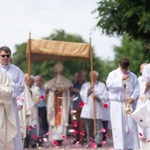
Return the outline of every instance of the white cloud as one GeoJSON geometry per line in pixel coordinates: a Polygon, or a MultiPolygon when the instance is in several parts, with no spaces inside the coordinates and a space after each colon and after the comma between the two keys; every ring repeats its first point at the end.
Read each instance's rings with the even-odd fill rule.
{"type": "MultiPolygon", "coordinates": [[[[99,2],[96,0],[78,0],[74,1],[70,0],[26,0],[22,1],[18,0],[6,0],[1,2],[0,17],[1,21],[0,32],[1,35],[0,46],[5,45],[9,46],[14,52],[14,44],[20,44],[27,41],[30,29],[32,34],[31,33],[32,38],[37,39],[48,36],[56,29],[58,30],[62,29],[71,34],[76,34],[81,35],[88,43],[90,36],[90,32],[95,26],[97,22],[95,18],[97,14],[90,14],[97,6],[96,2],[99,2]]],[[[99,57],[104,58],[113,58],[113,51],[112,46],[121,44],[119,38],[114,38],[106,37],[105,35],[101,35],[100,31],[96,30],[92,30],[91,39],[92,37],[92,45],[94,48],[95,52],[99,57]]]]}

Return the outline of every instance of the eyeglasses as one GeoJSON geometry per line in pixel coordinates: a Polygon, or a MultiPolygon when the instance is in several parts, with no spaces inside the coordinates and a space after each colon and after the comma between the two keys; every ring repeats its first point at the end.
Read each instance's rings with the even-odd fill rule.
{"type": "Polygon", "coordinates": [[[9,58],[11,56],[9,55],[0,55],[1,57],[5,58],[5,57],[9,58]]]}

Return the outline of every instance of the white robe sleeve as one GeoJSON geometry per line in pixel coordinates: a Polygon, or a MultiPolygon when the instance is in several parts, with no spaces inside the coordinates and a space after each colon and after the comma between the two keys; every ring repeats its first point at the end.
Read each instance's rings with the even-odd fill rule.
{"type": "Polygon", "coordinates": [[[144,79],[146,82],[150,82],[150,64],[149,64],[145,66],[143,70],[142,75],[144,79]]]}
{"type": "Polygon", "coordinates": [[[14,83],[15,83],[13,95],[13,98],[15,98],[21,94],[23,91],[24,93],[24,75],[22,71],[18,68],[16,71],[17,71],[16,75],[17,73],[17,77],[15,79],[14,83]]]}
{"type": "Polygon", "coordinates": [[[113,92],[114,91],[115,92],[119,90],[124,90],[124,84],[123,86],[122,76],[117,76],[115,71],[114,71],[110,73],[109,74],[107,79],[106,82],[108,89],[112,91],[113,92]]]}
{"type": "Polygon", "coordinates": [[[98,91],[94,93],[97,95],[103,104],[104,103],[108,100],[108,92],[104,83],[99,83],[100,85],[99,86],[99,90],[97,87],[98,91]],[[100,91],[100,89],[101,89],[101,90],[100,91]]]}
{"type": "Polygon", "coordinates": [[[0,70],[0,119],[0,141],[1,145],[5,144],[4,145],[6,149],[14,149],[13,140],[17,132],[16,121],[14,110],[12,99],[13,87],[14,86],[12,80],[9,79],[7,75],[0,70]]]}

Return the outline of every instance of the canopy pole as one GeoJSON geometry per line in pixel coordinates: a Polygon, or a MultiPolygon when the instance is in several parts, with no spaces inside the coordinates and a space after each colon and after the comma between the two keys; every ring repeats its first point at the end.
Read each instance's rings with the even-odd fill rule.
{"type": "Polygon", "coordinates": [[[31,32],[29,32],[29,39],[27,45],[27,72],[29,76],[30,79],[30,74],[31,70],[30,72],[31,64],[31,32]]]}
{"type": "MultiPolygon", "coordinates": [[[[95,105],[95,101],[93,98],[92,102],[93,108],[93,117],[94,131],[94,135],[96,135],[96,114],[95,105]]],[[[91,43],[91,36],[90,39],[90,63],[91,73],[93,70],[93,53],[91,43]]],[[[91,77],[91,84],[93,84],[93,74],[91,77]]],[[[92,96],[94,93],[94,89],[92,89],[92,96]]]]}

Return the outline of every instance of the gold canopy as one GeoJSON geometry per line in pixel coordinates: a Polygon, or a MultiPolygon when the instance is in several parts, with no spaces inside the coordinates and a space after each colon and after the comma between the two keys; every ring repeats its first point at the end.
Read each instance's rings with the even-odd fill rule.
{"type": "Polygon", "coordinates": [[[81,58],[84,59],[90,59],[90,44],[83,43],[71,42],[58,41],[50,40],[41,40],[29,39],[27,45],[27,56],[30,52],[31,57],[31,61],[36,61],[53,60],[69,60],[81,58]]]}

